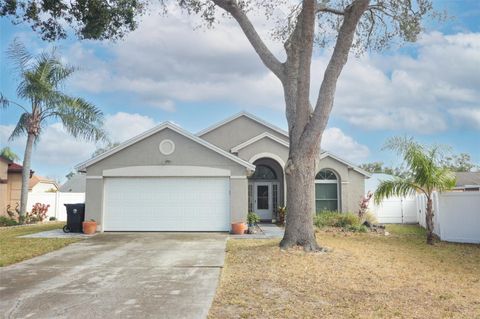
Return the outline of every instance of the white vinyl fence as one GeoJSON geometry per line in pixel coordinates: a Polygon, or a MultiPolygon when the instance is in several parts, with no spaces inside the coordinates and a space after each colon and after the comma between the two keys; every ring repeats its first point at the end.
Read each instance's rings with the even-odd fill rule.
{"type": "Polygon", "coordinates": [[[35,203],[48,204],[50,206],[47,213],[48,217],[54,217],[61,221],[66,221],[66,208],[64,204],[85,203],[85,193],[63,193],[59,192],[53,193],[31,193],[30,191],[28,198],[27,207],[27,211],[30,211],[32,207],[35,203]]]}
{"type": "Polygon", "coordinates": [[[406,198],[394,197],[383,200],[379,205],[374,205],[374,198],[372,198],[369,207],[370,211],[375,214],[379,223],[418,223],[417,214],[417,206],[415,197],[411,196],[406,198]]]}
{"type": "MultiPolygon", "coordinates": [[[[434,194],[433,206],[434,210],[434,232],[444,241],[468,243],[480,243],[480,192],[445,192],[447,193],[434,194]]],[[[426,199],[424,195],[417,195],[419,212],[418,219],[421,226],[425,227],[425,219],[426,199]]]]}
{"type": "MultiPolygon", "coordinates": [[[[434,231],[442,240],[446,241],[468,243],[480,243],[480,192],[452,192],[438,193],[434,192],[433,197],[434,221],[434,231]]],[[[422,227],[426,227],[425,220],[426,200],[426,196],[418,194],[414,197],[404,198],[392,198],[385,200],[378,206],[373,203],[373,198],[370,204],[370,209],[376,216],[380,223],[419,223],[422,227]]]]}

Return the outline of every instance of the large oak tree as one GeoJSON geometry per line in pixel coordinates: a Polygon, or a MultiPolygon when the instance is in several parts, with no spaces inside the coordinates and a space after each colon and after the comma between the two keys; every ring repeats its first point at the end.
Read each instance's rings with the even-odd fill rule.
{"type": "MultiPolygon", "coordinates": [[[[315,160],[319,151],[320,143],[332,109],[338,79],[351,51],[361,52],[366,49],[381,49],[396,39],[415,41],[421,30],[421,20],[432,11],[431,0],[217,0],[158,0],[166,12],[169,5],[177,4],[190,14],[198,14],[211,26],[224,17],[221,13],[235,20],[264,64],[281,82],[283,87],[290,142],[289,158],[285,168],[286,176],[288,213],[284,238],[279,245],[283,248],[299,245],[309,252],[321,249],[316,241],[313,227],[315,160]],[[259,10],[277,26],[272,34],[276,40],[282,41],[286,58],[282,62],[270,49],[252,22],[251,13],[259,10]],[[331,53],[316,100],[311,101],[311,63],[315,45],[324,46],[331,53]]],[[[51,40],[67,36],[67,31],[63,28],[66,24],[72,26],[79,38],[96,39],[106,39],[119,38],[136,27],[139,16],[148,10],[149,0],[79,0],[71,2],[64,0],[0,0],[0,14],[9,17],[15,22],[25,21],[41,34],[44,39],[51,40]]]]}

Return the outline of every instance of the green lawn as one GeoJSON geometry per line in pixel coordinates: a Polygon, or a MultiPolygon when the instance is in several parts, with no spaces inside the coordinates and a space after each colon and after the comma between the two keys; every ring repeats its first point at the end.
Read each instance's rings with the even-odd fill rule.
{"type": "Polygon", "coordinates": [[[12,264],[59,249],[67,245],[80,240],[71,238],[66,239],[60,238],[17,238],[20,236],[48,230],[59,229],[63,227],[65,223],[57,222],[55,223],[39,224],[20,227],[0,227],[0,267],[6,266],[12,264]]]}
{"type": "Polygon", "coordinates": [[[333,250],[328,253],[305,254],[302,250],[281,251],[278,247],[278,240],[229,240],[225,266],[222,271],[221,280],[208,318],[406,318],[480,318],[480,246],[439,242],[433,247],[425,244],[425,232],[417,226],[392,225],[387,228],[389,236],[370,233],[360,234],[320,231],[316,234],[319,243],[333,250]]]}

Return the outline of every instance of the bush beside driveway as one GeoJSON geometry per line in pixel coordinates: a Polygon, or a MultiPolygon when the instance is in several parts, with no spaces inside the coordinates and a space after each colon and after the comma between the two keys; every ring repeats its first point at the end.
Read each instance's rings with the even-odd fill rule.
{"type": "Polygon", "coordinates": [[[477,318],[480,314],[480,245],[456,244],[441,242],[433,246],[425,245],[425,231],[417,226],[393,225],[386,228],[390,236],[370,233],[360,234],[321,231],[316,234],[319,243],[334,250],[328,253],[306,254],[301,250],[279,251],[278,240],[230,240],[227,246],[228,250],[220,284],[209,315],[210,319],[217,318],[477,318]]]}
{"type": "Polygon", "coordinates": [[[53,223],[39,224],[32,225],[8,227],[0,227],[0,267],[6,266],[12,264],[41,255],[61,248],[79,240],[80,239],[68,238],[18,238],[21,236],[56,229],[61,229],[65,224],[61,222],[57,222],[53,223]]]}

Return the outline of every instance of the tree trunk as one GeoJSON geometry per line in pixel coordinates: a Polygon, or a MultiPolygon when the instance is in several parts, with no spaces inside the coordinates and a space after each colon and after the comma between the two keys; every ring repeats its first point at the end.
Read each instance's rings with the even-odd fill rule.
{"type": "Polygon", "coordinates": [[[286,175],[287,197],[287,210],[285,228],[285,233],[280,245],[283,250],[297,245],[303,247],[305,251],[317,251],[322,249],[316,241],[313,223],[313,216],[315,209],[315,202],[314,198],[315,190],[314,186],[315,170],[315,154],[305,156],[294,149],[290,151],[290,157],[285,170],[286,175]]]}
{"type": "Polygon", "coordinates": [[[427,244],[433,245],[434,236],[433,233],[434,228],[433,217],[433,205],[431,197],[427,197],[426,217],[427,239],[427,244]]]}
{"type": "Polygon", "coordinates": [[[28,197],[29,185],[31,162],[31,158],[33,147],[34,142],[36,137],[33,133],[29,133],[27,139],[23,163],[22,178],[21,199],[19,217],[19,221],[22,225],[25,220],[28,197]]]}

